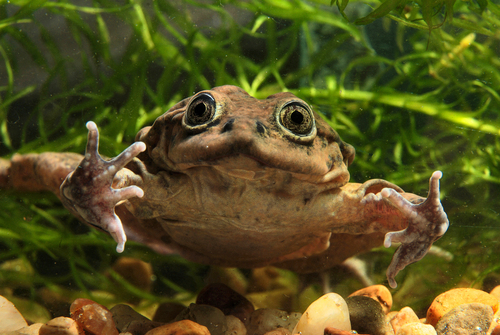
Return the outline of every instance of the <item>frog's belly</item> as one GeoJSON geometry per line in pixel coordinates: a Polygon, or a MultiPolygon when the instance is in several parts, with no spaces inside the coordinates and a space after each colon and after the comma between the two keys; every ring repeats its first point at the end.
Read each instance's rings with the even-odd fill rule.
{"type": "Polygon", "coordinates": [[[165,219],[159,219],[163,228],[175,242],[196,252],[210,257],[232,262],[243,261],[257,261],[280,257],[294,252],[313,241],[327,231],[310,221],[306,222],[288,221],[284,218],[280,221],[247,221],[244,229],[241,222],[220,218],[216,220],[199,220],[195,222],[181,221],[173,221],[165,219]],[[314,229],[311,225],[315,226],[319,229],[314,229]]]}

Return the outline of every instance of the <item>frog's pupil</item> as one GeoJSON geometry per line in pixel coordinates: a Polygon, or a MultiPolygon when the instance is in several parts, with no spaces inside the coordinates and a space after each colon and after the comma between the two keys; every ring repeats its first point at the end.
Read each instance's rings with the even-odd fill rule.
{"type": "Polygon", "coordinates": [[[206,109],[205,104],[201,103],[194,108],[194,113],[196,117],[203,117],[206,111],[206,109]]]}
{"type": "Polygon", "coordinates": [[[295,111],[294,110],[290,116],[291,120],[296,124],[301,124],[303,122],[304,118],[303,114],[296,110],[295,111]]]}

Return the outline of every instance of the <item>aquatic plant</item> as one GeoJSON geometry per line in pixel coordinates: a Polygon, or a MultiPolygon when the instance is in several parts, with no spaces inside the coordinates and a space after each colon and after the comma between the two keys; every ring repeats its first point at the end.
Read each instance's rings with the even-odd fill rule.
{"type": "MultiPolygon", "coordinates": [[[[430,291],[487,279],[494,282],[498,272],[500,228],[496,194],[500,194],[500,60],[500,6],[490,1],[464,2],[446,1],[446,13],[440,8],[442,2],[366,1],[369,5],[386,7],[370,12],[370,7],[359,1],[337,1],[340,12],[327,1],[279,0],[170,1],[93,1],[80,6],[69,1],[15,0],[0,3],[0,153],[6,158],[17,152],[66,151],[83,152],[86,140],[85,122],[92,119],[101,126],[101,152],[112,157],[133,141],[135,133],[180,100],[198,90],[224,84],[238,85],[259,99],[287,89],[313,104],[342,136],[357,148],[357,156],[350,170],[353,182],[382,177],[423,196],[432,170],[443,170],[443,203],[450,217],[451,229],[437,244],[454,255],[453,261],[431,255],[404,271],[397,297],[407,304],[416,296],[432,298],[430,291]],[[416,278],[424,283],[415,288],[416,278]]],[[[102,234],[83,227],[62,208],[54,196],[0,192],[0,283],[17,295],[37,299],[43,286],[62,293],[72,286],[95,296],[97,287],[111,292],[114,284],[104,272],[116,258],[113,241],[102,234]]],[[[201,276],[207,269],[176,257],[163,259],[136,244],[125,252],[152,262],[160,275],[155,290],[186,298],[203,285],[201,276]],[[158,270],[168,265],[169,273],[158,270]]],[[[374,278],[383,282],[383,273],[393,251],[380,249],[370,255],[374,278]]],[[[124,291],[156,301],[169,298],[152,296],[124,284],[124,291]]]]}

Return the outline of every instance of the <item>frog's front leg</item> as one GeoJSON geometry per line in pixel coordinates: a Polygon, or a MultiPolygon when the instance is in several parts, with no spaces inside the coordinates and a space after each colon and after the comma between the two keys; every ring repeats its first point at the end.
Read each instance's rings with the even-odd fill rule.
{"type": "Polygon", "coordinates": [[[385,235],[384,247],[390,247],[392,242],[401,242],[402,244],[395,253],[386,273],[390,286],[395,288],[397,285],[394,279],[395,275],[407,265],[420,260],[427,252],[434,242],[442,236],[447,230],[449,226],[449,222],[441,204],[439,194],[439,181],[442,176],[442,171],[435,171],[432,175],[429,182],[429,191],[427,199],[422,203],[415,205],[411,203],[400,194],[392,189],[386,188],[382,190],[381,195],[390,201],[404,213],[409,219],[409,224],[406,229],[396,232],[390,232],[385,235]]]}
{"type": "Polygon", "coordinates": [[[386,233],[384,247],[390,247],[393,241],[402,243],[395,253],[386,273],[390,286],[394,289],[397,285],[394,278],[398,272],[406,266],[423,258],[434,242],[442,236],[448,228],[449,224],[447,216],[442,207],[439,196],[439,181],[442,176],[442,172],[435,170],[430,179],[428,197],[423,202],[416,204],[409,201],[404,197],[414,198],[414,195],[406,193],[402,194],[391,188],[385,188],[373,197],[372,201],[388,201],[397,208],[400,212],[408,221],[408,226],[404,230],[386,233]]]}
{"type": "Polygon", "coordinates": [[[86,124],[89,131],[85,157],[76,169],[67,176],[60,188],[61,199],[65,207],[82,218],[88,223],[109,233],[117,243],[117,251],[122,252],[127,239],[120,219],[115,212],[115,206],[131,197],[141,197],[145,194],[142,189],[137,186],[129,184],[134,183],[137,176],[130,171],[123,172],[122,168],[141,152],[145,150],[147,146],[142,142],[136,142],[124,150],[121,154],[109,161],[103,160],[98,151],[98,144],[99,134],[96,124],[91,121],[86,124]],[[111,187],[118,184],[123,185],[131,185],[121,188],[111,187]]]}

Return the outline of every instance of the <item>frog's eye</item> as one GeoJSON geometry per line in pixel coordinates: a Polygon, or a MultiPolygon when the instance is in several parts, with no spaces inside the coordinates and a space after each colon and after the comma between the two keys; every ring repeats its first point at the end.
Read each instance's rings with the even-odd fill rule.
{"type": "Polygon", "coordinates": [[[296,101],[293,101],[289,103],[284,105],[279,112],[279,120],[280,124],[295,135],[301,136],[311,136],[315,127],[314,117],[312,112],[308,106],[300,102],[296,101]]]}
{"type": "Polygon", "coordinates": [[[216,103],[214,99],[210,94],[206,93],[201,93],[191,101],[189,105],[185,114],[184,121],[187,126],[194,127],[204,125],[213,120],[216,113],[216,103]]]}

